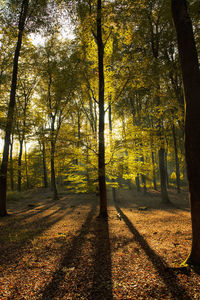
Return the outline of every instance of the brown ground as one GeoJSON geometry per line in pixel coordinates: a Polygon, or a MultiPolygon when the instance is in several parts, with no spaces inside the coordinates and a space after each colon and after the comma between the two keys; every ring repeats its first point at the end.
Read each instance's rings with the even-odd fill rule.
{"type": "Polygon", "coordinates": [[[62,195],[56,203],[52,201],[47,193],[35,192],[27,199],[23,200],[22,204],[15,202],[9,204],[9,211],[12,215],[0,220],[0,299],[89,299],[93,300],[118,299],[200,299],[200,276],[194,272],[187,270],[183,272],[176,268],[188,255],[191,243],[190,215],[188,205],[187,194],[183,192],[177,196],[176,192],[170,192],[170,197],[175,206],[167,207],[160,205],[160,197],[159,193],[152,192],[146,195],[132,191],[118,191],[117,196],[118,200],[116,206],[109,200],[109,215],[108,222],[97,218],[98,212],[98,198],[94,195],[62,195]],[[146,206],[148,210],[141,210],[137,208],[146,206]]]}

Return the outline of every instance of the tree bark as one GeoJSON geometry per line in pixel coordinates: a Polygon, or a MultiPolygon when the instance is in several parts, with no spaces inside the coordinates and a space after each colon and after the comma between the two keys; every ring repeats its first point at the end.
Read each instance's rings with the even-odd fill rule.
{"type": "Polygon", "coordinates": [[[29,181],[28,166],[27,152],[26,141],[25,144],[25,148],[24,146],[25,152],[25,164],[26,178],[26,188],[29,189],[30,188],[29,181]]]}
{"type": "Polygon", "coordinates": [[[135,176],[136,189],[137,187],[137,192],[140,192],[141,188],[140,187],[140,183],[139,174],[137,174],[136,178],[135,176]]]}
{"type": "Polygon", "coordinates": [[[156,176],[155,163],[154,153],[152,150],[152,158],[153,172],[153,182],[154,190],[157,190],[156,176]]]}
{"type": "Polygon", "coordinates": [[[7,180],[8,159],[9,153],[9,151],[10,137],[12,129],[14,113],[15,105],[16,101],[15,96],[16,98],[17,77],[18,73],[18,64],[20,53],[22,43],[22,39],[27,12],[28,10],[29,0],[23,0],[22,3],[19,20],[18,27],[18,36],[17,43],[14,56],[13,65],[12,80],[11,85],[10,98],[7,117],[5,133],[4,144],[3,154],[1,166],[0,171],[0,216],[7,216],[6,203],[7,180]]]}
{"type": "Polygon", "coordinates": [[[172,130],[174,145],[175,159],[176,175],[176,180],[177,192],[180,193],[180,173],[179,160],[178,156],[177,141],[175,129],[175,127],[173,123],[172,130]]]}
{"type": "Polygon", "coordinates": [[[10,186],[12,191],[14,191],[14,179],[13,164],[13,157],[12,159],[13,151],[13,146],[14,140],[13,142],[14,138],[13,140],[13,135],[12,133],[10,144],[10,184],[11,184],[10,186]]]}
{"type": "Polygon", "coordinates": [[[164,154],[165,160],[165,167],[166,177],[166,181],[167,189],[169,189],[170,185],[169,181],[168,166],[168,157],[167,159],[168,153],[166,149],[165,151],[165,156],[164,154]]]}
{"type": "Polygon", "coordinates": [[[200,177],[200,124],[199,118],[200,114],[200,74],[198,58],[191,21],[187,9],[187,2],[184,0],[171,0],[172,8],[172,15],[176,30],[177,35],[178,47],[183,79],[184,93],[186,109],[185,116],[185,146],[187,169],[191,209],[192,229],[192,245],[191,252],[186,262],[189,264],[193,264],[200,265],[200,191],[199,187],[200,177]]]}
{"type": "Polygon", "coordinates": [[[55,140],[54,142],[55,136],[55,130],[54,126],[55,120],[55,116],[52,116],[51,125],[51,189],[53,192],[53,196],[54,200],[57,200],[58,198],[57,188],[56,186],[55,169],[55,140]]]}
{"type": "Polygon", "coordinates": [[[107,215],[107,195],[106,191],[105,168],[105,152],[104,129],[104,85],[105,87],[104,80],[104,47],[102,39],[102,9],[101,0],[97,0],[97,36],[96,36],[98,51],[98,60],[99,82],[99,143],[98,166],[99,187],[100,199],[100,216],[106,217],[107,215]]]}
{"type": "Polygon", "coordinates": [[[163,203],[167,203],[171,202],[169,200],[167,189],[167,180],[166,175],[165,158],[165,149],[162,147],[161,147],[158,152],[159,156],[159,165],[160,177],[161,195],[162,201],[163,203]]]}
{"type": "Polygon", "coordinates": [[[21,181],[22,177],[21,172],[21,162],[22,158],[23,146],[23,140],[18,141],[20,142],[19,154],[18,159],[18,191],[21,192],[21,181]]]}
{"type": "Polygon", "coordinates": [[[46,159],[46,155],[45,142],[42,142],[42,153],[43,169],[43,184],[44,188],[47,188],[48,186],[47,174],[46,159]]]}
{"type": "MultiPolygon", "coordinates": [[[[112,114],[111,103],[109,103],[109,128],[110,142],[110,146],[112,150],[113,139],[112,130],[112,114]]],[[[116,200],[116,191],[115,187],[112,186],[112,198],[115,203],[116,200]]],[[[114,170],[112,168],[112,174],[114,174],[114,170]]],[[[115,180],[113,178],[112,180],[113,184],[115,180]]]]}

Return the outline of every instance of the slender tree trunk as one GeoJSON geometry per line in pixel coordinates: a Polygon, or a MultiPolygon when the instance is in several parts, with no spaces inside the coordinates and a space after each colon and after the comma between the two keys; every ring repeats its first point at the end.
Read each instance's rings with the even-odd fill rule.
{"type": "Polygon", "coordinates": [[[22,168],[21,167],[22,156],[23,148],[23,140],[20,140],[19,156],[18,157],[18,191],[21,192],[21,181],[22,177],[21,172],[22,168]]]}
{"type": "MultiPolygon", "coordinates": [[[[110,146],[112,150],[113,139],[112,132],[112,112],[111,105],[109,102],[109,126],[110,142],[110,146]]],[[[112,186],[112,196],[114,203],[116,200],[116,191],[115,187],[112,186]]],[[[114,171],[113,169],[112,169],[112,174],[114,174],[113,170],[114,171]]],[[[114,179],[112,179],[112,182],[114,182],[114,179]]]]}
{"type": "Polygon", "coordinates": [[[53,192],[54,201],[55,200],[59,199],[58,198],[57,188],[56,185],[55,168],[55,158],[54,160],[55,152],[55,142],[53,141],[51,141],[51,189],[53,192]]]}
{"type": "Polygon", "coordinates": [[[165,152],[165,167],[166,177],[166,181],[167,189],[169,189],[170,185],[169,181],[168,168],[168,158],[167,160],[168,153],[166,149],[165,152]]]}
{"type": "MultiPolygon", "coordinates": [[[[128,155],[129,155],[127,150],[128,146],[127,148],[126,135],[126,129],[125,125],[124,114],[122,114],[123,118],[122,119],[123,137],[125,149],[125,156],[128,160],[128,155]]],[[[124,164],[124,169],[123,173],[129,174],[129,169],[128,162],[127,162],[125,163],[124,164]]],[[[131,183],[130,179],[127,179],[126,181],[128,185],[129,190],[131,190],[131,183]]]]}
{"type": "Polygon", "coordinates": [[[105,152],[104,129],[104,113],[105,115],[104,108],[104,61],[103,63],[104,57],[104,47],[102,39],[102,7],[101,0],[97,0],[97,33],[96,40],[97,38],[98,56],[98,60],[99,82],[99,144],[98,167],[99,186],[100,198],[100,215],[106,217],[107,215],[107,195],[106,191],[105,168],[105,152]]]}
{"type": "MultiPolygon", "coordinates": [[[[158,132],[160,140],[160,148],[158,152],[159,164],[160,181],[161,193],[161,198],[163,203],[170,203],[170,202],[167,189],[167,184],[166,180],[167,180],[166,174],[165,163],[165,144],[164,137],[162,120],[159,118],[158,120],[158,124],[159,132],[158,132]]],[[[154,33],[154,24],[152,24],[152,18],[149,18],[150,24],[149,24],[152,31],[151,34],[151,39],[152,53],[155,60],[155,70],[154,70],[157,77],[156,79],[157,87],[157,93],[155,98],[156,106],[160,106],[160,98],[159,94],[160,90],[159,66],[159,65],[160,39],[159,41],[160,37],[158,30],[158,26],[156,26],[155,31],[154,33]]]]}
{"type": "Polygon", "coordinates": [[[136,189],[137,187],[137,192],[140,192],[141,188],[140,187],[140,183],[139,174],[137,174],[136,178],[135,176],[136,189]]]}
{"type": "MultiPolygon", "coordinates": [[[[77,124],[78,122],[77,127],[77,139],[78,137],[77,145],[78,151],[80,149],[80,145],[81,131],[81,123],[80,116],[80,112],[78,112],[78,117],[77,124]]],[[[78,165],[79,161],[78,162],[78,157],[76,160],[76,165],[78,165]]]]}
{"type": "Polygon", "coordinates": [[[28,166],[27,152],[26,141],[25,144],[25,148],[24,146],[25,154],[25,164],[26,178],[26,186],[28,190],[30,186],[29,185],[29,181],[28,166]]]}
{"type": "Polygon", "coordinates": [[[13,144],[14,142],[13,137],[13,133],[11,137],[10,148],[10,178],[11,190],[14,191],[14,179],[13,164],[13,157],[12,159],[13,151],[13,144]]]}
{"type": "Polygon", "coordinates": [[[155,163],[154,153],[152,150],[152,158],[153,172],[153,182],[154,190],[157,190],[156,176],[155,163]]]}
{"type": "Polygon", "coordinates": [[[176,178],[177,192],[180,193],[180,175],[179,160],[178,155],[177,142],[175,128],[174,124],[173,123],[172,130],[174,145],[175,158],[176,174],[176,178]]]}
{"type": "MultiPolygon", "coordinates": [[[[141,176],[143,187],[143,193],[146,194],[147,193],[146,180],[146,176],[143,174],[141,174],[141,176]]],[[[140,161],[143,162],[144,165],[144,158],[143,154],[140,158],[140,161]]],[[[141,146],[142,148],[142,143],[141,146]]]]}
{"type": "Polygon", "coordinates": [[[160,178],[161,194],[162,202],[165,203],[169,203],[169,201],[167,189],[167,181],[166,174],[165,157],[165,149],[162,147],[161,147],[158,152],[159,158],[159,164],[160,178]]]}
{"type": "Polygon", "coordinates": [[[143,185],[143,193],[146,194],[147,193],[146,180],[146,176],[143,174],[141,174],[141,177],[143,185]]]}
{"type": "Polygon", "coordinates": [[[28,168],[28,161],[27,154],[26,143],[25,141],[24,148],[25,159],[26,173],[26,188],[29,189],[30,187],[29,183],[28,168]]]}
{"type": "Polygon", "coordinates": [[[50,157],[51,163],[51,189],[53,192],[53,196],[54,200],[57,200],[58,198],[57,188],[56,184],[55,169],[55,143],[56,145],[55,138],[55,115],[52,114],[51,117],[51,152],[50,150],[51,159],[50,157]]]}
{"type": "Polygon", "coordinates": [[[46,161],[46,153],[45,142],[42,142],[42,153],[43,169],[43,184],[44,188],[47,188],[48,186],[47,172],[46,161]]]}
{"type": "Polygon", "coordinates": [[[12,79],[10,95],[10,99],[8,108],[8,112],[6,125],[4,143],[4,147],[2,161],[0,171],[0,216],[7,216],[6,203],[7,178],[8,161],[9,151],[10,137],[12,129],[14,113],[15,103],[16,103],[15,99],[17,83],[18,68],[18,64],[20,53],[24,28],[26,18],[28,9],[29,0],[23,0],[22,4],[21,9],[18,28],[18,38],[14,56],[13,65],[12,79]]]}
{"type": "Polygon", "coordinates": [[[187,9],[187,2],[184,0],[172,0],[172,15],[176,30],[178,43],[178,49],[180,58],[182,73],[186,108],[185,125],[185,146],[187,170],[189,185],[192,225],[192,247],[190,255],[188,258],[187,263],[200,265],[200,191],[199,187],[200,177],[200,124],[199,118],[200,116],[200,74],[198,58],[191,21],[187,9]]]}

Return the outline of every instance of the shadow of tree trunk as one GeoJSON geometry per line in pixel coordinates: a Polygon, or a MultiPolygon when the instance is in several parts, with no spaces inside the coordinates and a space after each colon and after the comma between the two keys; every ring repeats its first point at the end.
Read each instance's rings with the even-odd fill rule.
{"type": "Polygon", "coordinates": [[[112,282],[111,261],[111,257],[110,240],[109,235],[108,220],[100,217],[101,218],[96,218],[94,226],[95,241],[94,266],[94,272],[92,290],[89,299],[91,300],[104,299],[113,300],[112,289],[112,282]]]}
{"type": "Polygon", "coordinates": [[[165,284],[171,294],[173,300],[174,299],[188,300],[192,298],[187,294],[187,293],[183,286],[179,285],[178,279],[173,269],[170,269],[166,262],[157,254],[153,251],[144,238],[137,230],[127,217],[122,211],[119,206],[115,203],[116,209],[132,234],[134,235],[135,239],[142,248],[145,253],[149,258],[153,265],[157,271],[160,277],[165,284]]]}

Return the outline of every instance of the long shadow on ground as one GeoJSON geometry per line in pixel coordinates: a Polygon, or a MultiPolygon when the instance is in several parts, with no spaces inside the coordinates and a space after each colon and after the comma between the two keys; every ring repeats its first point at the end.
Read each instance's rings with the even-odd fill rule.
{"type": "Polygon", "coordinates": [[[140,245],[146,254],[149,258],[156,269],[159,275],[167,287],[173,298],[174,299],[188,300],[193,298],[188,295],[183,286],[180,285],[174,271],[167,266],[167,265],[163,259],[152,250],[146,241],[133,225],[127,217],[122,211],[119,206],[115,203],[116,209],[121,216],[124,221],[132,234],[134,235],[135,239],[140,245]]]}
{"type": "MultiPolygon", "coordinates": [[[[73,211],[73,208],[68,210],[64,210],[62,206],[46,216],[41,216],[32,222],[24,223],[24,218],[20,219],[20,221],[16,221],[16,225],[12,224],[6,228],[4,228],[4,236],[11,239],[13,234],[13,242],[9,243],[8,241],[4,243],[8,245],[0,250],[0,262],[1,266],[8,265],[17,261],[24,255],[24,244],[29,242],[65,217],[73,211]],[[20,252],[21,247],[23,250],[20,252]],[[17,235],[17,237],[14,236],[17,235]],[[5,258],[6,255],[6,260],[5,258]]],[[[50,209],[47,205],[46,210],[50,209]]]]}
{"type": "MultiPolygon", "coordinates": [[[[96,202],[93,202],[91,209],[78,235],[74,237],[72,241],[71,246],[66,246],[63,257],[60,263],[59,269],[53,274],[53,278],[49,283],[44,289],[44,290],[39,292],[42,299],[53,299],[56,297],[59,299],[65,297],[67,293],[69,295],[75,291],[84,293],[88,294],[90,288],[88,285],[88,291],[83,291],[82,288],[86,288],[81,286],[85,281],[85,279],[88,275],[89,269],[87,270],[87,261],[86,264],[86,268],[79,273],[78,267],[79,269],[79,263],[80,259],[81,249],[84,243],[93,219],[97,204],[96,202]],[[67,287],[67,290],[65,286],[65,280],[69,281],[68,282],[67,287]]],[[[79,297],[79,295],[76,296],[79,297]]]]}
{"type": "Polygon", "coordinates": [[[112,284],[111,261],[111,257],[110,242],[109,235],[108,220],[101,218],[97,218],[94,225],[95,243],[94,269],[93,283],[92,288],[89,299],[94,300],[106,299],[111,300],[113,299],[112,290],[112,284]]]}

